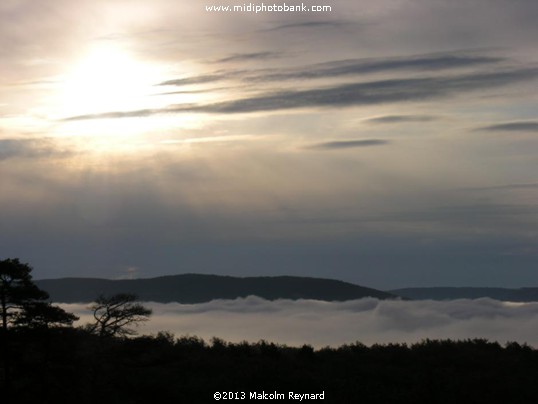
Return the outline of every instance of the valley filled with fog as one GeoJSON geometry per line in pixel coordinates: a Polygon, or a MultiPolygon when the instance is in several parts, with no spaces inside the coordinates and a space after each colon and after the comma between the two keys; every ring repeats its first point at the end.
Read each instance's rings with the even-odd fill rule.
{"type": "MultiPolygon", "coordinates": [[[[412,343],[427,339],[456,339],[483,338],[503,344],[509,341],[525,343],[538,348],[538,334],[535,329],[538,319],[538,302],[522,303],[504,302],[485,298],[472,300],[464,299],[445,301],[424,300],[420,301],[382,300],[370,298],[341,302],[328,302],[312,300],[280,300],[270,301],[252,296],[233,300],[216,300],[203,304],[155,303],[143,303],[154,311],[150,319],[138,328],[139,334],[155,334],[161,331],[171,332],[177,337],[185,335],[198,336],[208,341],[214,336],[231,342],[267,340],[271,342],[295,346],[309,344],[317,348],[328,346],[334,347],[359,341],[365,345],[392,343],[412,343]]],[[[61,304],[63,308],[80,316],[78,326],[93,320],[87,304],[61,304]]]]}

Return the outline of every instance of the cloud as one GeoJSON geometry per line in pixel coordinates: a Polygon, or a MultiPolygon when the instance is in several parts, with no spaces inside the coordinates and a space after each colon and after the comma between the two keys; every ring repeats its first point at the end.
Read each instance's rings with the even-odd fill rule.
{"type": "Polygon", "coordinates": [[[214,63],[224,63],[235,62],[263,60],[282,56],[277,52],[272,52],[266,51],[268,52],[263,52],[243,53],[235,54],[230,56],[215,60],[214,63]]]}
{"type": "Polygon", "coordinates": [[[531,111],[536,73],[523,67],[536,67],[537,1],[482,0],[477,2],[424,0],[361,2],[335,0],[331,21],[312,21],[297,13],[278,21],[273,13],[220,15],[203,11],[199,1],[108,2],[101,0],[39,2],[22,0],[0,2],[1,91],[4,137],[15,138],[20,133],[48,133],[83,150],[67,164],[51,164],[45,156],[62,154],[56,144],[2,144],[0,207],[3,213],[1,245],[5,254],[24,257],[46,274],[111,276],[118,267],[137,266],[156,275],[177,268],[263,274],[299,272],[338,276],[397,287],[412,279],[426,283],[452,283],[531,284],[537,282],[536,262],[498,257],[503,248],[535,244],[536,212],[501,209],[497,215],[489,208],[448,211],[441,207],[480,204],[532,204],[531,191],[482,194],[453,192],[472,185],[537,182],[533,139],[506,140],[506,136],[477,137],[456,135],[469,128],[470,111],[480,111],[480,116],[498,116],[496,121],[475,121],[470,128],[526,119],[521,111],[531,111]],[[102,107],[82,110],[87,94],[71,94],[82,103],[64,106],[63,82],[102,46],[117,51],[145,71],[152,84],[165,83],[179,87],[154,87],[152,92],[229,88],[226,93],[184,98],[197,104],[171,105],[168,99],[142,99],[145,91],[135,77],[129,93],[141,93],[124,105],[121,96],[102,91],[102,107]],[[392,140],[391,127],[365,125],[365,117],[398,115],[450,115],[434,132],[440,136],[410,136],[390,148],[313,152],[293,150],[293,145],[308,145],[334,140],[378,138],[392,140]],[[50,118],[71,116],[71,120],[132,117],[185,113],[177,119],[142,119],[137,122],[82,122],[78,125],[50,122],[50,118]],[[188,137],[213,138],[223,131],[233,136],[251,135],[257,141],[193,143],[188,137]],[[265,51],[285,56],[277,59],[262,59],[265,51]],[[357,133],[357,123],[374,133],[357,133]],[[15,85],[53,81],[45,86],[15,85]],[[206,63],[221,58],[222,66],[206,63]],[[248,69],[234,70],[244,62],[248,69]],[[182,143],[164,145],[169,140],[182,143]]]}
{"type": "Polygon", "coordinates": [[[200,90],[188,90],[176,91],[168,92],[153,94],[154,95],[164,95],[183,94],[193,94],[204,93],[209,91],[211,91],[206,89],[202,89],[200,90]]]}
{"type": "Polygon", "coordinates": [[[116,278],[117,279],[134,279],[138,277],[139,275],[140,269],[137,267],[133,266],[129,266],[123,270],[121,275],[116,278]]]}
{"type": "Polygon", "coordinates": [[[308,149],[319,150],[333,150],[353,148],[357,148],[374,146],[385,145],[390,143],[386,140],[374,139],[368,139],[366,140],[361,140],[339,141],[334,141],[321,143],[313,145],[307,147],[308,149]]]}
{"type": "Polygon", "coordinates": [[[38,158],[65,157],[70,155],[73,153],[66,150],[59,149],[52,140],[44,138],[45,139],[0,139],[0,161],[15,158],[38,158]]]}
{"type": "Polygon", "coordinates": [[[214,82],[222,80],[226,78],[226,75],[216,74],[211,74],[209,75],[204,75],[189,77],[178,79],[170,80],[159,83],[158,86],[182,86],[196,84],[202,84],[214,82]]]}
{"type": "Polygon", "coordinates": [[[538,78],[538,68],[527,68],[485,73],[478,73],[454,76],[392,79],[338,85],[332,87],[285,91],[218,103],[198,106],[194,108],[178,106],[175,111],[180,112],[184,111],[218,113],[234,113],[285,110],[310,107],[335,107],[382,104],[403,101],[419,101],[450,96],[475,90],[499,87],[538,78]]]}
{"type": "Polygon", "coordinates": [[[390,71],[431,71],[478,66],[482,65],[495,64],[504,60],[504,58],[497,57],[475,56],[453,54],[439,55],[436,54],[402,58],[368,59],[355,59],[323,63],[303,69],[292,71],[276,73],[258,77],[257,80],[264,81],[269,81],[299,79],[309,79],[335,77],[364,74],[371,74],[390,71]]]}
{"type": "Polygon", "coordinates": [[[308,21],[306,22],[300,22],[280,25],[269,29],[266,31],[272,31],[292,29],[301,28],[309,28],[332,27],[340,27],[348,23],[341,21],[308,21]]]}
{"type": "Polygon", "coordinates": [[[449,223],[456,223],[467,224],[469,227],[474,226],[485,226],[489,224],[492,228],[500,226],[503,221],[507,221],[517,225],[522,222],[533,223],[538,216],[538,207],[533,204],[492,204],[483,203],[479,204],[471,204],[456,206],[441,206],[434,208],[403,212],[399,212],[394,215],[386,215],[378,218],[380,220],[392,220],[417,222],[426,221],[449,223]]]}
{"type": "Polygon", "coordinates": [[[63,121],[77,121],[81,120],[102,119],[126,118],[141,117],[145,117],[154,115],[159,114],[163,114],[167,112],[175,112],[174,109],[161,108],[163,109],[145,109],[129,111],[118,111],[96,114],[92,114],[75,116],[64,118],[63,121]]]}
{"type": "Polygon", "coordinates": [[[438,118],[434,116],[420,115],[386,115],[365,120],[365,122],[372,123],[395,123],[418,122],[426,122],[433,121],[438,118]]]}
{"type": "MultiPolygon", "coordinates": [[[[143,333],[155,333],[162,330],[172,331],[177,336],[189,334],[199,336],[207,340],[214,336],[235,342],[264,340],[298,346],[307,343],[316,347],[335,346],[358,341],[366,344],[398,342],[414,343],[426,338],[437,339],[453,339],[484,338],[501,342],[513,341],[538,346],[538,339],[534,325],[538,319],[538,303],[508,303],[485,298],[473,300],[464,299],[448,301],[384,301],[371,298],[342,302],[325,302],[310,300],[291,301],[287,300],[267,301],[253,296],[242,299],[230,300],[220,300],[194,305],[147,303],[155,315],[139,329],[143,333]]],[[[81,316],[80,324],[92,320],[84,305],[64,304],[63,308],[81,316]]]]}
{"type": "Polygon", "coordinates": [[[64,120],[76,120],[148,116],[160,113],[187,113],[191,112],[232,114],[237,113],[264,112],[319,107],[330,108],[373,105],[400,102],[421,101],[448,97],[473,91],[495,88],[530,80],[538,79],[538,68],[525,68],[491,72],[439,77],[407,78],[391,79],[366,82],[341,84],[336,86],[303,90],[291,90],[276,92],[270,92],[256,96],[210,104],[195,104],[169,106],[163,109],[145,109],[136,111],[118,112],[112,112],[101,114],[82,115],[70,117],[64,120]]]}
{"type": "Polygon", "coordinates": [[[218,87],[214,88],[209,88],[193,90],[185,90],[175,91],[165,92],[153,94],[153,96],[173,95],[182,94],[197,94],[227,90],[229,88],[227,87],[218,87]]]}
{"type": "Polygon", "coordinates": [[[538,188],[538,183],[516,183],[514,184],[508,184],[492,186],[479,187],[465,188],[463,190],[471,191],[494,190],[505,190],[528,189],[533,189],[538,188]]]}
{"type": "MultiPolygon", "coordinates": [[[[372,59],[356,59],[338,60],[316,64],[311,66],[304,66],[298,69],[249,70],[241,71],[215,72],[211,74],[188,77],[163,82],[157,85],[172,85],[179,86],[214,82],[234,78],[249,82],[266,82],[305,79],[331,78],[355,75],[370,74],[391,71],[434,71],[477,66],[498,63],[505,60],[504,58],[475,55],[467,55],[455,53],[449,54],[436,54],[432,54],[404,57],[380,58],[372,59]]],[[[217,60],[216,62],[223,62],[244,61],[262,59],[278,56],[278,52],[257,52],[233,55],[229,57],[217,60]]]]}
{"type": "Polygon", "coordinates": [[[482,127],[477,129],[483,131],[491,131],[495,132],[500,131],[504,131],[527,132],[538,132],[538,121],[521,121],[517,122],[511,122],[482,127]]]}

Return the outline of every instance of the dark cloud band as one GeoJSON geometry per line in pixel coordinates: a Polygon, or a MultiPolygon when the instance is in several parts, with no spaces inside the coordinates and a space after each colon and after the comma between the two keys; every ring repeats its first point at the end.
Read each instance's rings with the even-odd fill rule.
{"type": "Polygon", "coordinates": [[[124,112],[111,112],[102,114],[84,115],[66,118],[66,120],[75,120],[148,116],[160,113],[184,113],[193,112],[223,114],[262,112],[322,107],[329,108],[384,104],[390,103],[420,101],[442,98],[466,93],[477,90],[485,90],[537,79],[538,75],[538,68],[527,68],[484,73],[435,77],[391,79],[367,82],[343,84],[331,87],[309,89],[305,90],[291,90],[263,94],[257,96],[210,104],[202,104],[174,105],[161,109],[148,109],[124,112]]]}
{"type": "Polygon", "coordinates": [[[503,131],[528,132],[538,132],[538,121],[523,121],[521,122],[512,122],[487,126],[477,129],[483,131],[490,131],[494,132],[503,131]]]}
{"type": "Polygon", "coordinates": [[[360,140],[338,141],[334,141],[321,143],[313,145],[307,147],[308,149],[317,150],[333,150],[354,148],[358,148],[376,146],[385,145],[390,143],[386,140],[374,139],[368,139],[366,140],[360,140]]]}

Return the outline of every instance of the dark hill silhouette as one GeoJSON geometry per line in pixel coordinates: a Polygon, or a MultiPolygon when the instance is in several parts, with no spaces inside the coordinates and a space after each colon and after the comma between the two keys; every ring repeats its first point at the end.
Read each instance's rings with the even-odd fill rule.
{"type": "Polygon", "coordinates": [[[280,299],[311,299],[329,301],[342,301],[370,297],[382,299],[397,298],[389,293],[337,280],[316,278],[287,276],[267,277],[239,277],[193,274],[183,274],[144,279],[120,280],[114,280],[90,278],[69,278],[40,280],[34,281],[38,286],[49,293],[52,301],[68,303],[79,302],[92,302],[99,294],[110,295],[121,293],[132,293],[137,295],[141,301],[196,303],[207,302],[216,299],[232,299],[252,295],[271,300],[280,299]]]}
{"type": "Polygon", "coordinates": [[[421,287],[417,288],[407,288],[391,290],[390,292],[409,299],[418,300],[437,300],[470,299],[474,299],[486,297],[498,300],[518,302],[525,302],[538,301],[538,288],[534,287],[521,288],[517,289],[501,288],[473,287],[421,287]]]}

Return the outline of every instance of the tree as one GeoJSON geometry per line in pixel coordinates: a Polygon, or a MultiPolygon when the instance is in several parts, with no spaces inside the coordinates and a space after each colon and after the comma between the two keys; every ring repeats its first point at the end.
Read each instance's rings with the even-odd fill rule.
{"type": "Polygon", "coordinates": [[[21,263],[18,258],[0,260],[0,306],[2,321],[2,329],[6,332],[9,324],[13,323],[14,319],[31,304],[47,300],[49,296],[46,292],[38,288],[32,281],[31,273],[32,269],[28,264],[21,263]]]}
{"type": "Polygon", "coordinates": [[[97,298],[95,302],[90,308],[93,312],[95,323],[88,326],[90,331],[103,337],[108,336],[124,336],[136,334],[136,331],[128,326],[134,325],[147,320],[152,313],[151,309],[146,308],[141,304],[136,302],[137,298],[136,295],[123,293],[107,297],[102,295],[97,298]]]}
{"type": "Polygon", "coordinates": [[[26,326],[47,325],[70,325],[78,318],[72,314],[66,312],[59,307],[53,306],[46,301],[49,297],[48,293],[40,289],[33,283],[31,275],[32,267],[15,259],[0,260],[0,308],[2,320],[2,331],[7,331],[9,325],[26,326]]]}
{"type": "Polygon", "coordinates": [[[49,297],[48,293],[40,289],[33,283],[31,275],[32,268],[28,264],[22,263],[17,258],[0,260],[0,313],[2,321],[0,332],[0,343],[3,366],[3,380],[2,397],[10,403],[11,387],[11,337],[8,327],[13,325],[31,327],[57,325],[71,325],[77,317],[64,311],[59,307],[52,306],[47,300],[49,297]]]}
{"type": "Polygon", "coordinates": [[[45,328],[67,326],[72,326],[73,322],[79,319],[76,315],[66,312],[62,308],[52,305],[48,302],[32,302],[24,305],[22,310],[15,316],[13,323],[16,326],[25,326],[31,328],[45,328]]]}

